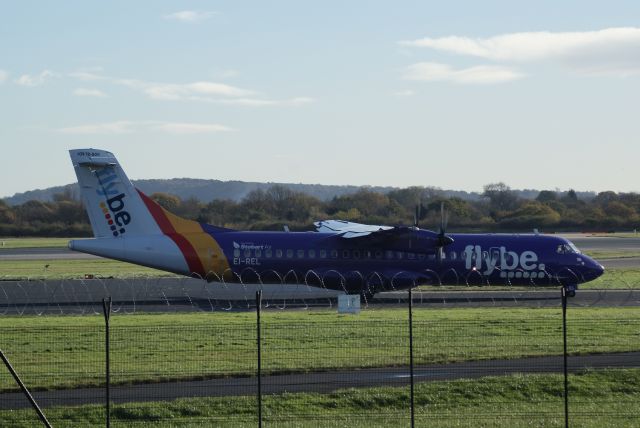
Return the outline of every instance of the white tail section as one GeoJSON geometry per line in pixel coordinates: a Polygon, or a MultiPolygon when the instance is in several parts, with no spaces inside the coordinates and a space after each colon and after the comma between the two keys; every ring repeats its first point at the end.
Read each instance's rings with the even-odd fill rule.
{"type": "Polygon", "coordinates": [[[96,149],[78,149],[69,151],[77,177],[84,205],[88,213],[94,234],[96,238],[115,238],[155,234],[161,233],[159,228],[137,191],[127,177],[114,155],[107,151],[96,149]]]}

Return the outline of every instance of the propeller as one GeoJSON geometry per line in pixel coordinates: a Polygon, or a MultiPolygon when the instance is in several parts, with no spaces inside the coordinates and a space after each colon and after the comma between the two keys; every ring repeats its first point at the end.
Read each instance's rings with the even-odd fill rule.
{"type": "Polygon", "coordinates": [[[436,246],[438,249],[437,253],[438,261],[441,262],[443,258],[444,247],[449,245],[454,242],[453,238],[446,235],[446,229],[448,221],[448,214],[444,208],[444,202],[441,202],[441,220],[440,229],[438,235],[436,239],[436,246]]]}

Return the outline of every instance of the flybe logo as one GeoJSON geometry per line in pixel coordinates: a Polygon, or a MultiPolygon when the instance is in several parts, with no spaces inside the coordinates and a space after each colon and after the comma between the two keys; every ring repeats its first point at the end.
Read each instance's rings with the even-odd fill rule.
{"type": "Polygon", "coordinates": [[[114,237],[116,237],[126,232],[125,226],[131,222],[131,216],[125,209],[125,204],[124,200],[126,195],[118,190],[116,187],[117,176],[111,168],[106,168],[96,171],[96,175],[101,186],[96,191],[99,196],[105,197],[105,201],[99,203],[106,220],[112,232],[114,237]]]}
{"type": "Polygon", "coordinates": [[[490,252],[484,251],[480,245],[469,245],[465,247],[465,265],[466,269],[476,269],[486,275],[490,275],[496,269],[500,269],[501,273],[522,269],[524,272],[539,271],[544,271],[546,266],[542,263],[538,263],[539,259],[537,254],[533,251],[524,251],[519,254],[513,251],[509,251],[504,247],[493,247],[490,252]]]}

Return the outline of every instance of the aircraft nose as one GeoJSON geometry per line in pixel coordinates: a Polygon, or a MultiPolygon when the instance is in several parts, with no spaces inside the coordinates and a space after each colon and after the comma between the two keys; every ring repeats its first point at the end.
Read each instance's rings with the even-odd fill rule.
{"type": "Polygon", "coordinates": [[[594,280],[603,275],[605,269],[601,264],[594,260],[590,259],[589,259],[587,263],[588,268],[587,271],[586,279],[589,281],[594,280]]]}

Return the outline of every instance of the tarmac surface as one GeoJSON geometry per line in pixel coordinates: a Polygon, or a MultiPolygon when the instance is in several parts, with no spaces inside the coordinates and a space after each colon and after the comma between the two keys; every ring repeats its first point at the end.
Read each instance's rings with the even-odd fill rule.
{"type": "MultiPolygon", "coordinates": [[[[90,314],[102,312],[102,298],[112,297],[115,312],[133,313],[140,312],[238,311],[255,310],[256,291],[262,291],[262,305],[267,309],[326,308],[337,309],[337,297],[344,292],[300,285],[260,284],[233,284],[207,283],[201,280],[188,278],[151,278],[143,279],[44,280],[40,281],[0,281],[0,315],[90,314]]],[[[489,290],[472,286],[451,287],[441,289],[413,290],[413,302],[416,307],[450,308],[459,307],[559,307],[561,303],[560,287],[541,287],[526,289],[489,290]]],[[[569,299],[569,306],[640,306],[640,289],[587,289],[578,291],[575,297],[569,299]]],[[[408,290],[377,293],[372,300],[361,302],[361,308],[390,307],[406,307],[408,300],[408,290]]]]}
{"type": "MultiPolygon", "coordinates": [[[[379,368],[265,376],[261,378],[263,394],[274,394],[302,392],[330,392],[338,389],[356,387],[399,386],[409,386],[409,367],[393,367],[391,368],[379,368]]],[[[255,395],[257,391],[257,377],[229,377],[218,379],[111,386],[110,396],[113,403],[160,401],[191,397],[202,397],[255,395]]],[[[563,360],[562,356],[528,358],[476,361],[456,363],[418,366],[414,368],[414,381],[420,382],[478,378],[488,376],[500,376],[521,373],[527,374],[540,373],[563,373],[563,360]]],[[[105,400],[105,387],[41,391],[32,391],[33,396],[40,406],[102,404],[105,400]]],[[[575,356],[570,356],[568,360],[569,371],[574,372],[589,369],[620,368],[640,368],[640,352],[629,352],[575,356]]],[[[0,409],[4,410],[30,407],[22,393],[0,393],[0,409]]]]}

